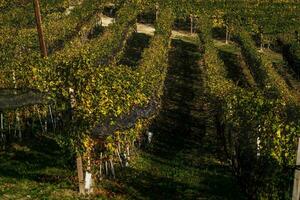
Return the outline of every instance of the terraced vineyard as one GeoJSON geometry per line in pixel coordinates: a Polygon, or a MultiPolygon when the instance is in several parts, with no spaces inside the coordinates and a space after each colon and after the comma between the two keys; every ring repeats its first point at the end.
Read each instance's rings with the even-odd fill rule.
{"type": "Polygon", "coordinates": [[[151,0],[144,1],[132,0],[125,1],[115,0],[70,0],[40,1],[22,0],[0,1],[0,174],[0,199],[231,199],[268,200],[299,199],[300,189],[297,152],[300,129],[300,82],[299,78],[300,48],[299,41],[300,4],[296,1],[213,1],[191,0],[187,2],[151,0]]]}

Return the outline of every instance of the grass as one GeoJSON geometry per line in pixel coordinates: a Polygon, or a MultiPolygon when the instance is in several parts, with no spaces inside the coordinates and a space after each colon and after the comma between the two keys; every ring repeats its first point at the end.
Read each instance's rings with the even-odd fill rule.
{"type": "Polygon", "coordinates": [[[265,59],[271,62],[280,64],[284,64],[284,62],[282,54],[275,52],[269,49],[264,49],[263,52],[261,52],[265,59]]]}
{"type": "Polygon", "coordinates": [[[139,157],[136,158],[129,168],[122,172],[122,176],[119,176],[118,181],[118,187],[114,184],[104,184],[105,190],[114,191],[116,197],[124,195],[122,199],[205,199],[243,199],[242,195],[238,190],[235,181],[231,175],[228,167],[224,167],[220,162],[213,157],[207,155],[199,157],[198,151],[194,150],[189,151],[183,150],[176,154],[174,159],[162,158],[147,152],[139,152],[139,157]]]}
{"type": "Polygon", "coordinates": [[[240,50],[237,44],[233,42],[229,41],[227,45],[225,42],[226,41],[214,39],[213,41],[216,48],[222,51],[233,54],[239,54],[240,52],[240,50]]]}
{"type": "Polygon", "coordinates": [[[174,38],[174,40],[180,40],[184,42],[196,45],[200,44],[199,43],[199,39],[197,35],[192,35],[188,36],[184,35],[176,35],[174,38]]]}
{"type": "Polygon", "coordinates": [[[255,81],[250,71],[241,54],[241,50],[236,43],[230,41],[227,45],[224,41],[218,40],[214,40],[214,44],[217,49],[218,49],[220,58],[222,59],[225,65],[227,72],[227,78],[232,80],[236,85],[246,88],[253,87],[257,86],[256,85],[255,81]]]}
{"type": "Polygon", "coordinates": [[[55,144],[55,142],[44,137],[39,137],[19,143],[15,143],[5,152],[1,152],[0,157],[0,199],[83,199],[76,193],[76,186],[74,183],[75,173],[65,156],[68,155],[64,152],[55,144]]]}

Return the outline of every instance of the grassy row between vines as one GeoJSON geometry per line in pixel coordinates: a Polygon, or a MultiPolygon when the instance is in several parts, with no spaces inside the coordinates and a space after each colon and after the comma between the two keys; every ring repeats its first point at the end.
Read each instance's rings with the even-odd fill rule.
{"type": "Polygon", "coordinates": [[[266,91],[266,93],[272,94],[278,97],[283,98],[287,101],[291,101],[291,103],[296,103],[297,98],[290,90],[284,79],[279,75],[273,67],[271,62],[264,59],[262,55],[258,52],[255,44],[251,37],[248,33],[244,31],[240,31],[237,36],[237,40],[240,46],[241,46],[242,54],[254,77],[258,85],[261,89],[266,91]]]}

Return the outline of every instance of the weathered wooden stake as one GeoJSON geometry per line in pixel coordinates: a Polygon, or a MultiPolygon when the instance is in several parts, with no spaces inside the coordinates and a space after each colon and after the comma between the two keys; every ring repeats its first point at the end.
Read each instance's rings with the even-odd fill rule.
{"type": "Polygon", "coordinates": [[[21,142],[22,139],[22,136],[21,127],[19,114],[17,111],[16,116],[17,127],[18,133],[18,138],[21,142]]]}
{"type": "MultiPolygon", "coordinates": [[[[292,200],[299,200],[300,196],[300,173],[299,169],[296,168],[294,177],[294,181],[293,192],[292,200]]],[[[300,137],[298,140],[298,146],[297,155],[296,166],[298,167],[300,164],[300,137]]]]}
{"type": "Polygon", "coordinates": [[[156,12],[155,10],[156,20],[158,19],[159,11],[159,4],[156,4],[155,7],[156,12]]]}
{"type": "Polygon", "coordinates": [[[121,167],[123,167],[123,163],[121,158],[120,153],[118,149],[116,149],[116,153],[119,159],[119,160],[121,167]]]}
{"type": "Polygon", "coordinates": [[[260,33],[260,52],[263,52],[263,33],[260,33]]]}
{"type": "Polygon", "coordinates": [[[118,151],[121,152],[121,146],[119,142],[118,143],[118,151]]]}
{"type": "Polygon", "coordinates": [[[111,170],[113,178],[115,179],[115,174],[114,165],[112,159],[109,159],[110,163],[111,170]]]}
{"type": "Polygon", "coordinates": [[[100,176],[100,181],[102,178],[102,162],[103,154],[101,151],[100,156],[100,168],[99,172],[100,176]]]}
{"type": "Polygon", "coordinates": [[[226,34],[225,43],[228,44],[229,36],[229,29],[227,25],[226,26],[226,34]]]}
{"type": "Polygon", "coordinates": [[[82,165],[82,159],[81,155],[78,155],[77,160],[77,171],[78,175],[79,187],[79,192],[80,194],[84,194],[85,193],[84,182],[83,168],[82,165]]]}
{"type": "Polygon", "coordinates": [[[55,130],[56,127],[54,121],[52,110],[50,105],[48,106],[49,110],[50,116],[53,129],[55,130]]]}
{"type": "Polygon", "coordinates": [[[44,127],[42,121],[41,115],[39,111],[39,107],[38,109],[35,105],[34,108],[36,111],[38,115],[39,120],[41,128],[42,128],[42,132],[45,133],[44,127]]]}
{"type": "Polygon", "coordinates": [[[42,26],[42,22],[40,8],[39,0],[34,0],[34,5],[35,15],[36,23],[39,39],[40,49],[42,58],[43,57],[47,57],[47,50],[45,41],[42,26]]]}
{"type": "Polygon", "coordinates": [[[98,26],[102,26],[103,24],[103,19],[102,21],[103,15],[102,11],[98,16],[99,18],[98,22],[97,23],[98,26]]]}
{"type": "Polygon", "coordinates": [[[130,160],[130,149],[128,144],[126,148],[127,152],[127,159],[130,160]]]}
{"type": "Polygon", "coordinates": [[[3,113],[1,113],[1,130],[4,130],[4,126],[3,113]]]}
{"type": "Polygon", "coordinates": [[[108,165],[106,160],[105,162],[105,168],[106,176],[110,175],[109,174],[108,169],[108,165]]]}

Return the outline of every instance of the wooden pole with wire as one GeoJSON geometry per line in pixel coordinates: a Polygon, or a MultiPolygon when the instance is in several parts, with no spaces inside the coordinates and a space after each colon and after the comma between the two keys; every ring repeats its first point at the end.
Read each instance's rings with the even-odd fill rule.
{"type": "Polygon", "coordinates": [[[41,55],[43,57],[47,57],[47,49],[44,37],[42,26],[42,21],[41,16],[40,5],[39,0],[34,0],[34,4],[35,16],[37,29],[39,40],[41,55]]]}

